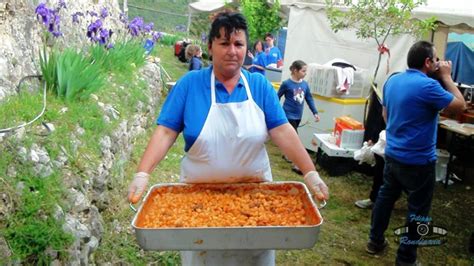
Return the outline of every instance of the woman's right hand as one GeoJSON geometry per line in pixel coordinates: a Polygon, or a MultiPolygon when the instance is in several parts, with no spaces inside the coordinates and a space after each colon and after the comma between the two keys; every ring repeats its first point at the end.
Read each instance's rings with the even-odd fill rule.
{"type": "Polygon", "coordinates": [[[140,172],[136,173],[132,182],[129,187],[128,192],[128,201],[132,203],[133,204],[137,203],[140,199],[147,186],[149,177],[149,174],[145,172],[140,172]]]}
{"type": "Polygon", "coordinates": [[[249,50],[247,54],[251,59],[254,59],[254,56],[249,50]]]}

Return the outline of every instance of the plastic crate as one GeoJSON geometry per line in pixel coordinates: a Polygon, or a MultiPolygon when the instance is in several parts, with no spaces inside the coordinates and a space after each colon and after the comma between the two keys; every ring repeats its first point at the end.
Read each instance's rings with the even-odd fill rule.
{"type": "Polygon", "coordinates": [[[352,171],[357,162],[352,159],[353,158],[337,157],[330,156],[320,149],[317,153],[316,158],[316,164],[325,170],[329,176],[342,176],[352,171]]]}
{"type": "Polygon", "coordinates": [[[336,69],[338,67],[321,65],[319,64],[312,63],[308,65],[307,75],[305,79],[308,83],[312,93],[314,93],[326,97],[355,98],[364,98],[368,96],[370,89],[369,74],[367,70],[358,68],[354,73],[354,81],[349,90],[348,94],[339,93],[336,89],[337,72],[336,69]]]}

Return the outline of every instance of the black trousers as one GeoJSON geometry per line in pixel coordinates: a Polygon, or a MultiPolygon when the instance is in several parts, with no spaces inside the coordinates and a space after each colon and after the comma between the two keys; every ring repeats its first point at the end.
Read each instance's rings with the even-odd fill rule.
{"type": "Polygon", "coordinates": [[[296,131],[297,132],[299,131],[297,130],[301,121],[301,119],[297,120],[292,120],[288,119],[288,120],[290,124],[296,131]]]}
{"type": "Polygon", "coordinates": [[[383,183],[383,175],[385,163],[384,158],[376,154],[374,154],[376,163],[374,167],[374,174],[372,186],[369,197],[372,202],[375,202],[378,194],[379,190],[383,183]]]}

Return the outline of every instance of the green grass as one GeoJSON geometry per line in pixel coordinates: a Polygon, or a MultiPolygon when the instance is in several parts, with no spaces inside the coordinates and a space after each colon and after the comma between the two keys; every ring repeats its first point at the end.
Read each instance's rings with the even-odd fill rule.
{"type": "Polygon", "coordinates": [[[188,72],[189,63],[184,63],[178,60],[174,55],[174,49],[172,46],[158,45],[152,53],[155,57],[156,56],[160,58],[160,64],[164,67],[166,71],[171,77],[173,81],[177,80],[181,77],[188,72]]]}
{"type": "MultiPolygon", "coordinates": [[[[406,212],[406,200],[404,196],[396,203],[386,235],[390,243],[388,251],[384,256],[370,256],[365,251],[370,225],[371,210],[358,209],[354,204],[356,200],[368,197],[372,182],[371,178],[354,172],[338,177],[328,177],[324,170],[319,169],[321,174],[329,187],[331,196],[327,206],[321,212],[324,219],[319,239],[314,248],[307,250],[277,251],[277,265],[332,265],[336,264],[353,265],[393,265],[395,260],[397,247],[393,230],[404,224],[406,212]]],[[[473,262],[474,258],[467,250],[470,233],[473,229],[470,221],[474,218],[474,212],[472,192],[465,187],[472,186],[474,180],[467,180],[468,184],[462,185],[455,185],[445,190],[440,184],[436,186],[431,215],[434,220],[435,225],[445,227],[449,231],[447,244],[437,247],[426,247],[418,249],[418,260],[425,264],[432,263],[439,265],[469,265],[473,262]]],[[[297,180],[301,181],[301,177],[290,171],[290,165],[283,160],[277,147],[270,143],[266,146],[269,151],[273,175],[275,180],[297,180]]]]}
{"type": "MultiPolygon", "coordinates": [[[[181,25],[187,26],[187,17],[189,0],[177,0],[173,1],[165,0],[128,0],[129,10],[129,15],[130,19],[136,16],[140,16],[143,17],[146,23],[153,22],[155,26],[155,30],[168,32],[170,33],[175,32],[176,26],[181,25]],[[175,13],[173,14],[166,14],[168,13],[175,13]]],[[[119,5],[123,5],[123,1],[121,0],[119,5]]]]}

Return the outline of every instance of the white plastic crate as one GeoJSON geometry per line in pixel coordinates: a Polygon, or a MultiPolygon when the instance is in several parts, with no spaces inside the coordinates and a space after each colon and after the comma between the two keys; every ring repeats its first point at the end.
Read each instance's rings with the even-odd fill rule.
{"type": "Polygon", "coordinates": [[[366,130],[353,130],[345,129],[343,130],[342,130],[340,146],[341,148],[354,149],[360,149],[362,146],[363,142],[364,132],[366,130]]]}
{"type": "Polygon", "coordinates": [[[300,139],[305,147],[305,148],[313,151],[317,150],[315,146],[310,143],[314,133],[329,133],[333,132],[335,123],[335,118],[346,115],[354,118],[359,121],[363,121],[364,117],[364,110],[366,99],[362,98],[352,99],[330,98],[320,96],[313,94],[313,98],[320,117],[320,122],[315,122],[312,114],[306,103],[305,105],[302,120],[298,131],[300,139]]]}
{"type": "Polygon", "coordinates": [[[305,78],[309,85],[312,93],[327,97],[354,98],[364,98],[368,96],[370,89],[369,74],[367,70],[359,68],[354,72],[354,81],[349,90],[349,94],[342,94],[336,90],[337,70],[336,72],[337,67],[331,66],[327,66],[314,63],[308,64],[307,75],[305,78]]]}

